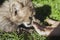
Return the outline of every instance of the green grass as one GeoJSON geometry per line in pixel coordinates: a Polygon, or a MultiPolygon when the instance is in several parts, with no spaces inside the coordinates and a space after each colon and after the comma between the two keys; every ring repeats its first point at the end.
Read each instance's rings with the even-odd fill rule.
{"type": "MultiPolygon", "coordinates": [[[[50,13],[49,17],[55,20],[59,20],[60,22],[60,1],[58,0],[34,0],[33,2],[36,6],[34,7],[44,7],[42,6],[47,5],[51,7],[51,15],[50,13]]],[[[49,11],[47,10],[46,10],[47,12],[49,11]]],[[[41,14],[42,14],[42,13],[41,12],[41,14]]]]}
{"type": "MultiPolygon", "coordinates": [[[[33,2],[35,6],[35,8],[41,8],[36,10],[38,10],[37,13],[39,13],[42,14],[43,17],[45,14],[43,14],[44,12],[47,14],[47,13],[50,13],[49,15],[46,16],[46,18],[49,17],[55,20],[59,20],[60,21],[60,0],[33,0],[33,2]],[[47,9],[46,7],[43,6],[46,5],[47,7],[50,8],[49,11],[45,9],[47,9]],[[43,9],[41,10],[41,9],[43,9]],[[50,8],[51,7],[51,8],[50,8]],[[46,12],[45,12],[46,11],[46,12]]],[[[0,40],[46,40],[46,37],[41,36],[37,33],[35,31],[29,34],[29,33],[26,32],[23,32],[19,35],[16,32],[13,32],[13,33],[5,33],[5,32],[0,32],[0,40]]]]}
{"type": "Polygon", "coordinates": [[[0,40],[42,40],[46,39],[46,38],[38,35],[35,31],[32,33],[28,33],[24,31],[24,32],[21,33],[23,34],[17,34],[16,32],[10,33],[0,32],[0,40]]]}

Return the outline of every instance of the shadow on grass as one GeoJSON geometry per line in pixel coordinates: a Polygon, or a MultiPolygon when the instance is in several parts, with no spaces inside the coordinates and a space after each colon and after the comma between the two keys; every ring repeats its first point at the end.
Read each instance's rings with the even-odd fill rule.
{"type": "Polygon", "coordinates": [[[41,20],[39,21],[44,21],[44,18],[45,20],[47,16],[48,18],[51,13],[51,6],[47,5],[43,5],[45,6],[35,8],[36,12],[35,18],[41,20]]]}

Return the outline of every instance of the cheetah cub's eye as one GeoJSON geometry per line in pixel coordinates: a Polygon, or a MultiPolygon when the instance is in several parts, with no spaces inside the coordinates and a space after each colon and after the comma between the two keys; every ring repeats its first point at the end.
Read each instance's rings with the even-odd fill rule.
{"type": "Polygon", "coordinates": [[[15,15],[17,15],[17,12],[22,8],[21,4],[17,3],[16,3],[12,5],[14,6],[13,7],[15,15]]]}
{"type": "Polygon", "coordinates": [[[15,10],[15,15],[17,15],[17,10],[15,10]]]}

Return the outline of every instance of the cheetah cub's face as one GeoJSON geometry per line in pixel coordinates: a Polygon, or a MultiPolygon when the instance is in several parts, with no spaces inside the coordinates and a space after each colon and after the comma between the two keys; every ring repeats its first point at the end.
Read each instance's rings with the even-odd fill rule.
{"type": "Polygon", "coordinates": [[[32,23],[32,21],[33,11],[31,7],[27,6],[23,6],[21,3],[17,2],[15,3],[13,3],[10,10],[11,12],[11,16],[10,20],[18,25],[23,24],[27,27],[30,27],[32,23]]]}

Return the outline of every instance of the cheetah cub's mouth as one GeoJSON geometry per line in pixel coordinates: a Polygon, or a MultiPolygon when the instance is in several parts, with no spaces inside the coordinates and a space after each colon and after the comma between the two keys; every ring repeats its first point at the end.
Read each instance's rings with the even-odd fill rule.
{"type": "Polygon", "coordinates": [[[27,27],[31,27],[32,26],[31,23],[27,22],[22,23],[27,27]]]}

